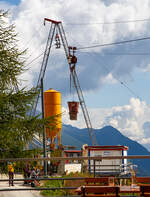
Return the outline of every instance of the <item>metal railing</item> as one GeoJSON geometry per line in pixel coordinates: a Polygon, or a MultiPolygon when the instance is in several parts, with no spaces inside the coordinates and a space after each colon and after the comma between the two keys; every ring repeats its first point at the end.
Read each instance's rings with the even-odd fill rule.
{"type": "Polygon", "coordinates": [[[150,159],[150,155],[132,155],[128,156],[99,156],[89,157],[91,156],[87,157],[54,157],[38,158],[10,158],[0,159],[0,162],[7,162],[24,161],[51,161],[58,160],[56,161],[75,160],[81,161],[86,160],[101,160],[106,159],[104,160],[119,159],[150,159]]]}
{"type": "MultiPolygon", "coordinates": [[[[94,160],[92,161],[107,159],[109,160],[114,159],[150,159],[150,155],[132,155],[128,156],[109,156],[83,157],[67,157],[69,158],[64,157],[42,158],[14,158],[0,159],[0,163],[7,162],[9,161],[10,162],[25,161],[23,162],[38,161],[51,161],[55,160],[59,161],[71,160],[77,160],[81,161],[88,160],[94,160]]],[[[52,188],[46,187],[33,187],[35,188],[30,187],[26,187],[24,188],[0,188],[0,191],[18,191],[35,190],[39,191],[42,190],[63,190],[74,190],[78,188],[76,187],[50,187],[52,188]]],[[[50,181],[57,180],[83,180],[86,178],[84,177],[75,177],[57,178],[39,177],[35,179],[38,180],[38,181],[43,180],[52,180],[50,181]]],[[[19,181],[33,181],[34,179],[13,179],[14,182],[19,181]]],[[[9,179],[0,179],[0,182],[5,182],[10,181],[9,179]]],[[[119,177],[122,179],[123,179],[123,177],[119,177]]],[[[117,177],[118,179],[120,178],[118,177],[117,177]]],[[[127,177],[124,178],[127,179],[127,177]]]]}

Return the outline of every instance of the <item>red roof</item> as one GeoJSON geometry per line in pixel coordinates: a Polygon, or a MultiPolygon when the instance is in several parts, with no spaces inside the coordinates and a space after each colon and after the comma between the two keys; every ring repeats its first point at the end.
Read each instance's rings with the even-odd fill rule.
{"type": "Polygon", "coordinates": [[[85,149],[94,150],[128,150],[128,147],[126,146],[120,146],[122,145],[115,146],[111,146],[107,145],[109,146],[85,146],[85,149]]]}
{"type": "Polygon", "coordinates": [[[83,151],[80,150],[64,150],[65,153],[79,153],[83,151]]]}

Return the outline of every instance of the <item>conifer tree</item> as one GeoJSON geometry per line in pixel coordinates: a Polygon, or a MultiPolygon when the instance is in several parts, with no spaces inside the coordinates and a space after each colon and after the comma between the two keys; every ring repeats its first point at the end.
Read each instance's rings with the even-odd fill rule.
{"type": "Polygon", "coordinates": [[[25,88],[21,89],[18,88],[20,82],[18,78],[25,71],[24,60],[25,51],[19,51],[17,44],[17,35],[15,32],[15,25],[9,25],[4,21],[8,17],[8,13],[4,11],[0,10],[0,158],[21,157],[22,152],[25,146],[32,138],[35,133],[40,132],[43,125],[42,121],[36,117],[29,117],[28,115],[37,92],[34,88],[27,90],[25,88]]]}

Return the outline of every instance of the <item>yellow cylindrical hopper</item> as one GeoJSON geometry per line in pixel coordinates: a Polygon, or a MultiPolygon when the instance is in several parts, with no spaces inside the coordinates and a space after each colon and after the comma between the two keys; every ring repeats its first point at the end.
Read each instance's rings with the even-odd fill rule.
{"type": "Polygon", "coordinates": [[[54,123],[49,122],[51,123],[49,124],[54,124],[54,125],[55,129],[51,131],[50,130],[49,128],[46,128],[46,136],[51,139],[51,147],[54,143],[54,139],[56,138],[56,135],[58,140],[58,145],[62,144],[61,143],[61,111],[61,93],[55,90],[51,89],[50,89],[44,92],[44,106],[45,118],[51,117],[54,116],[55,118],[55,119],[54,123]]]}

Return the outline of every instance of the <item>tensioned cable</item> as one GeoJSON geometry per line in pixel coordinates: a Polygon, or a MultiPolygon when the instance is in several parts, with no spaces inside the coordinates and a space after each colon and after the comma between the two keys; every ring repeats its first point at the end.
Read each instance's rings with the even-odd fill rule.
{"type": "Polygon", "coordinates": [[[150,37],[146,37],[137,39],[129,40],[128,40],[116,42],[105,44],[99,44],[91,46],[77,48],[77,50],[82,50],[92,48],[103,47],[113,45],[123,44],[133,42],[139,41],[148,40],[150,39],[150,37]]]}
{"type": "MultiPolygon", "coordinates": [[[[120,80],[113,74],[112,74],[115,79],[123,86],[127,89],[128,89],[129,92],[137,98],[142,101],[143,99],[139,96],[130,88],[128,86],[126,83],[120,80]]],[[[109,71],[109,73],[111,73],[107,67],[105,66],[104,66],[107,71],[109,71]]]]}
{"type": "Polygon", "coordinates": [[[141,101],[144,100],[139,96],[130,88],[123,82],[118,79],[115,77],[121,84],[122,85],[128,89],[129,91],[130,92],[141,101]]]}
{"type": "MultiPolygon", "coordinates": [[[[129,92],[137,98],[139,98],[142,102],[142,98],[135,93],[132,89],[128,87],[126,83],[120,80],[115,76],[113,75],[114,78],[123,86],[127,89],[128,89],[129,92]]],[[[136,53],[131,54],[129,55],[140,55],[138,54],[142,55],[146,55],[144,54],[149,55],[150,55],[150,53],[138,53],[140,54],[136,53]]],[[[104,65],[105,69],[109,72],[107,73],[110,73],[110,70],[105,66],[104,65]]],[[[141,39],[131,40],[130,41],[142,40],[142,37],[141,39]]],[[[130,42],[128,41],[122,41],[125,42],[130,42]]],[[[77,50],[80,49],[82,48],[77,48],[77,50]]],[[[150,39],[150,37],[147,38],[150,39]]],[[[116,43],[119,44],[119,42],[116,43]]],[[[92,55],[94,55],[93,52],[92,55]]],[[[144,37],[143,39],[145,39],[144,37]]],[[[120,43],[121,45],[121,42],[120,43]]],[[[88,53],[89,55],[89,52],[88,53]]],[[[91,55],[90,56],[91,58],[91,55]]]]}
{"type": "Polygon", "coordinates": [[[100,54],[98,55],[103,56],[110,55],[115,56],[119,55],[117,56],[124,55],[124,56],[128,55],[132,56],[136,56],[140,55],[141,56],[150,55],[150,53],[102,53],[104,54],[100,54]]]}
{"type": "MultiPolygon", "coordinates": [[[[44,50],[42,53],[29,62],[26,66],[30,65],[31,64],[39,58],[46,52],[44,50]]],[[[52,47],[56,45],[55,44],[53,45],[52,46],[52,47]]]]}
{"type": "Polygon", "coordinates": [[[140,22],[150,22],[150,19],[140,19],[138,20],[134,20],[120,21],[106,22],[98,22],[84,23],[63,23],[66,25],[92,25],[103,24],[101,25],[110,24],[118,24],[125,23],[140,22]]]}
{"type": "MultiPolygon", "coordinates": [[[[31,38],[31,39],[27,41],[26,46],[25,44],[24,47],[25,48],[25,45],[26,47],[30,44],[28,43],[31,43],[33,39],[34,36],[35,38],[36,33],[36,31],[31,38]]],[[[26,58],[26,60],[30,59],[31,55],[32,57],[32,52],[30,56],[29,54],[29,57],[26,58]]],[[[38,30],[38,33],[39,31],[43,25],[41,24],[38,30]]],[[[27,49],[25,49],[25,50],[26,50],[27,49]]],[[[30,63],[29,62],[29,64],[30,64],[30,63]]]]}
{"type": "MultiPolygon", "coordinates": [[[[141,100],[142,100],[141,97],[140,97],[130,88],[122,81],[117,78],[117,77],[113,75],[114,78],[123,86],[127,89],[128,89],[129,92],[135,96],[135,97],[140,99],[141,100]]],[[[107,71],[108,73],[112,73],[111,72],[105,65],[104,67],[107,71]]],[[[90,53],[93,55],[95,54],[91,53],[92,52],[87,52],[88,56],[89,54],[90,53]]],[[[74,41],[74,40],[72,37],[73,41],[74,41]]],[[[79,44],[78,43],[78,45],[79,45],[79,44]]],[[[148,53],[147,52],[147,54],[148,54],[148,53]]],[[[149,54],[150,56],[150,53],[149,54]]],[[[90,56],[91,58],[91,55],[90,56]]]]}
{"type": "MultiPolygon", "coordinates": [[[[127,88],[132,94],[141,100],[143,100],[138,96],[137,96],[135,92],[131,89],[123,82],[119,80],[119,79],[114,76],[114,78],[120,82],[120,84],[127,88]]],[[[28,62],[27,66],[31,64],[45,53],[43,52],[35,58],[29,63],[28,62]]],[[[122,41],[125,42],[129,42],[132,40],[128,41],[122,41]]],[[[111,72],[108,70],[109,69],[105,67],[107,70],[107,71],[111,72]]],[[[150,40],[150,37],[146,38],[148,39],[149,38],[150,40]]],[[[82,48],[77,48],[80,49],[82,48]]],[[[139,40],[138,38],[137,40],[139,40]]],[[[121,43],[120,41],[119,43],[121,43]]],[[[143,37],[143,39],[144,39],[144,38],[143,37]]],[[[141,39],[140,38],[140,40],[141,40],[141,39]]],[[[135,41],[135,40],[134,39],[134,41],[135,41]]],[[[111,42],[111,44],[112,44],[112,43],[111,42]]],[[[107,45],[108,45],[108,44],[107,43],[107,45]]],[[[54,46],[54,45],[53,44],[53,46],[54,46]]],[[[148,53],[148,55],[149,55],[149,54],[148,53]]]]}
{"type": "Polygon", "coordinates": [[[41,24],[37,31],[33,34],[31,38],[25,43],[24,48],[26,48],[29,44],[29,42],[30,44],[37,33],[38,32],[40,31],[42,25],[43,26],[42,24],[41,24]]]}
{"type": "MultiPolygon", "coordinates": [[[[138,95],[130,88],[129,88],[127,84],[119,79],[113,74],[112,74],[115,79],[123,86],[127,89],[128,89],[128,91],[136,97],[140,99],[142,102],[142,98],[138,95]]],[[[105,66],[104,66],[106,70],[110,73],[109,69],[105,66]]]]}
{"type": "Polygon", "coordinates": [[[31,64],[39,58],[45,53],[43,52],[39,55],[26,65],[27,66],[31,64]]]}
{"type": "MultiPolygon", "coordinates": [[[[142,52],[144,53],[106,53],[108,52],[99,54],[99,56],[108,56],[106,55],[110,56],[108,55],[113,56],[119,56],[123,55],[124,56],[129,56],[127,55],[132,56],[145,56],[150,55],[150,53],[142,52]]],[[[81,51],[80,50],[81,55],[83,53],[86,53],[81,51]]],[[[80,54],[79,53],[79,55],[80,55],[80,54]]]]}
{"type": "MultiPolygon", "coordinates": [[[[116,74],[114,74],[110,71],[106,65],[103,65],[103,66],[107,71],[108,73],[112,73],[113,77],[123,86],[133,95],[137,98],[141,100],[142,101],[143,100],[140,96],[135,93],[135,91],[134,91],[129,87],[128,86],[126,83],[118,79],[115,75],[116,74]]],[[[90,53],[90,57],[96,55],[94,53],[90,52],[87,52],[88,56],[89,54],[90,53]]]]}

